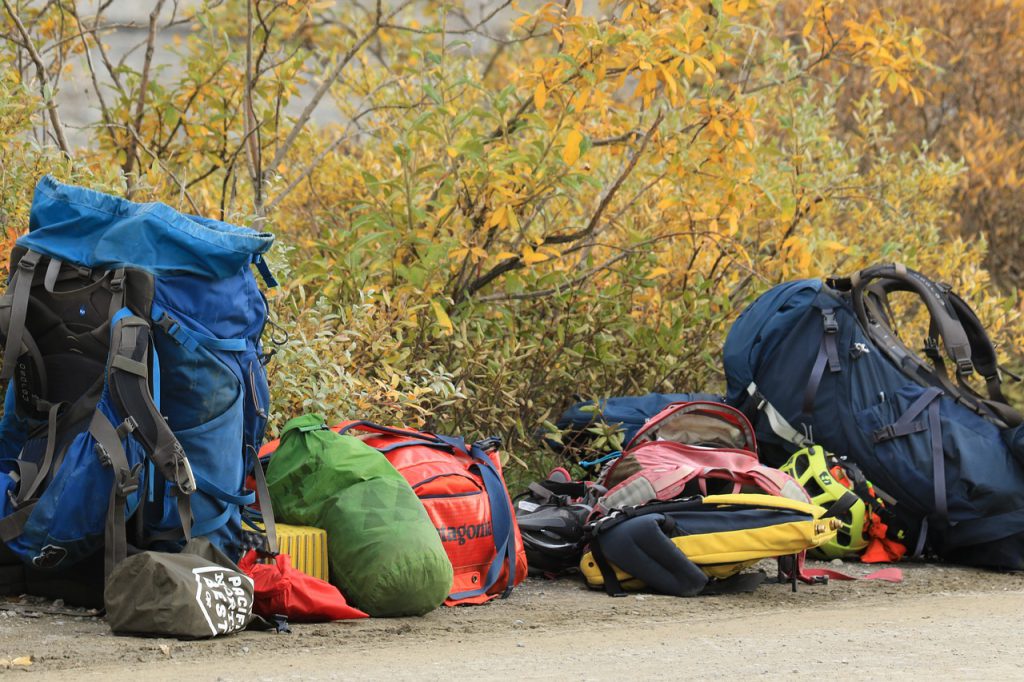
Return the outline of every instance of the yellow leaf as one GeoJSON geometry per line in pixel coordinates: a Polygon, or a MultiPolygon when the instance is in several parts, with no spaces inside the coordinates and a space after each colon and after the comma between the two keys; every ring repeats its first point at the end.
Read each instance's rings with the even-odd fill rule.
{"type": "Polygon", "coordinates": [[[580,145],[583,139],[583,135],[576,129],[570,131],[567,137],[565,146],[562,153],[563,160],[567,165],[572,166],[579,159],[580,153],[580,145]]]}
{"type": "Polygon", "coordinates": [[[439,301],[435,299],[431,301],[432,307],[439,325],[444,329],[447,335],[449,335],[454,332],[454,327],[450,318],[439,301]]]}
{"type": "Polygon", "coordinates": [[[498,253],[494,256],[497,261],[506,260],[510,258],[515,258],[519,256],[519,254],[507,251],[503,251],[498,253]]]}
{"type": "Polygon", "coordinates": [[[549,256],[534,249],[526,245],[522,253],[522,257],[523,261],[526,265],[530,265],[548,260],[549,256]]]}
{"type": "Polygon", "coordinates": [[[508,224],[507,213],[507,205],[502,205],[492,213],[487,222],[486,227],[503,227],[508,224]]]}
{"type": "Polygon", "coordinates": [[[685,58],[683,65],[685,74],[688,79],[692,77],[694,73],[695,69],[695,64],[693,60],[689,58],[685,58]]]}
{"type": "Polygon", "coordinates": [[[723,123],[717,119],[715,119],[709,122],[709,129],[713,132],[719,137],[724,137],[725,133],[725,129],[723,123]]]}
{"type": "Polygon", "coordinates": [[[668,268],[664,267],[656,267],[649,272],[647,276],[648,279],[652,279],[668,274],[669,272],[668,268]]]}
{"type": "Polygon", "coordinates": [[[575,0],[575,12],[577,16],[582,16],[583,12],[583,0],[575,0]]]}
{"type": "Polygon", "coordinates": [[[446,150],[447,154],[450,158],[455,158],[458,154],[458,152],[454,147],[448,146],[446,150]]]}
{"type": "Polygon", "coordinates": [[[546,102],[547,92],[546,87],[543,81],[540,81],[537,86],[534,93],[534,103],[537,110],[542,110],[546,102]]]}

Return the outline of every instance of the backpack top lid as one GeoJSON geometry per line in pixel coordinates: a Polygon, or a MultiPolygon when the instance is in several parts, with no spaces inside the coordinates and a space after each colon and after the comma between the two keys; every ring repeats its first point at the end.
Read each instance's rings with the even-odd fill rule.
{"type": "Polygon", "coordinates": [[[761,360],[771,357],[778,345],[785,337],[784,331],[791,328],[821,291],[823,282],[819,279],[802,279],[781,284],[765,292],[744,310],[730,328],[723,347],[723,361],[726,368],[727,391],[726,402],[733,405],[741,404],[746,396],[747,388],[759,373],[761,360]]]}
{"type": "Polygon", "coordinates": [[[271,247],[274,238],[272,234],[201,217],[181,213],[162,203],[139,203],[84,188],[63,184],[48,175],[41,178],[36,187],[30,215],[30,232],[18,239],[18,245],[60,260],[91,268],[138,268],[159,276],[190,274],[209,279],[223,279],[235,274],[252,263],[259,263],[261,255],[271,247]]]}

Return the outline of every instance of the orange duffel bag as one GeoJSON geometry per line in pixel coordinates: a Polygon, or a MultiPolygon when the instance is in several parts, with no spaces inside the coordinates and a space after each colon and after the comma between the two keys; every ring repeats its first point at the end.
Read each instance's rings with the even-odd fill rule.
{"type": "Polygon", "coordinates": [[[481,604],[495,597],[505,597],[527,576],[527,562],[524,547],[503,476],[497,448],[501,441],[495,438],[467,445],[463,439],[381,426],[365,421],[352,421],[331,428],[335,431],[355,436],[382,452],[414,489],[436,527],[454,569],[453,587],[445,605],[481,604]]]}

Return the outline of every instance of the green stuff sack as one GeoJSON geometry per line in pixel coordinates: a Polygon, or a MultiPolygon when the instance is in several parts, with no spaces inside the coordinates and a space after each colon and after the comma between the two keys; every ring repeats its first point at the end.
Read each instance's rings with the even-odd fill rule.
{"type": "Polygon", "coordinates": [[[380,452],[352,436],[335,434],[326,427],[323,417],[313,414],[291,419],[286,425],[278,448],[273,454],[266,474],[275,513],[283,522],[318,527],[327,531],[331,580],[353,605],[375,617],[425,614],[443,603],[453,584],[453,570],[438,534],[412,488],[380,452]]]}

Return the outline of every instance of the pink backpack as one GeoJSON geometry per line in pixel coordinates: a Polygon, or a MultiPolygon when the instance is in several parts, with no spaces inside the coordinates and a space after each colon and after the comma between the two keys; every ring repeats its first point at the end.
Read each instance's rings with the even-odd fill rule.
{"type": "Polygon", "coordinates": [[[673,403],[649,420],[626,446],[624,453],[603,472],[599,480],[608,490],[595,507],[595,514],[605,514],[616,508],[634,506],[655,500],[666,500],[692,495],[743,493],[764,493],[809,502],[809,497],[800,485],[787,474],[759,463],[756,441],[752,425],[741,412],[725,404],[698,401],[673,403]]]}

